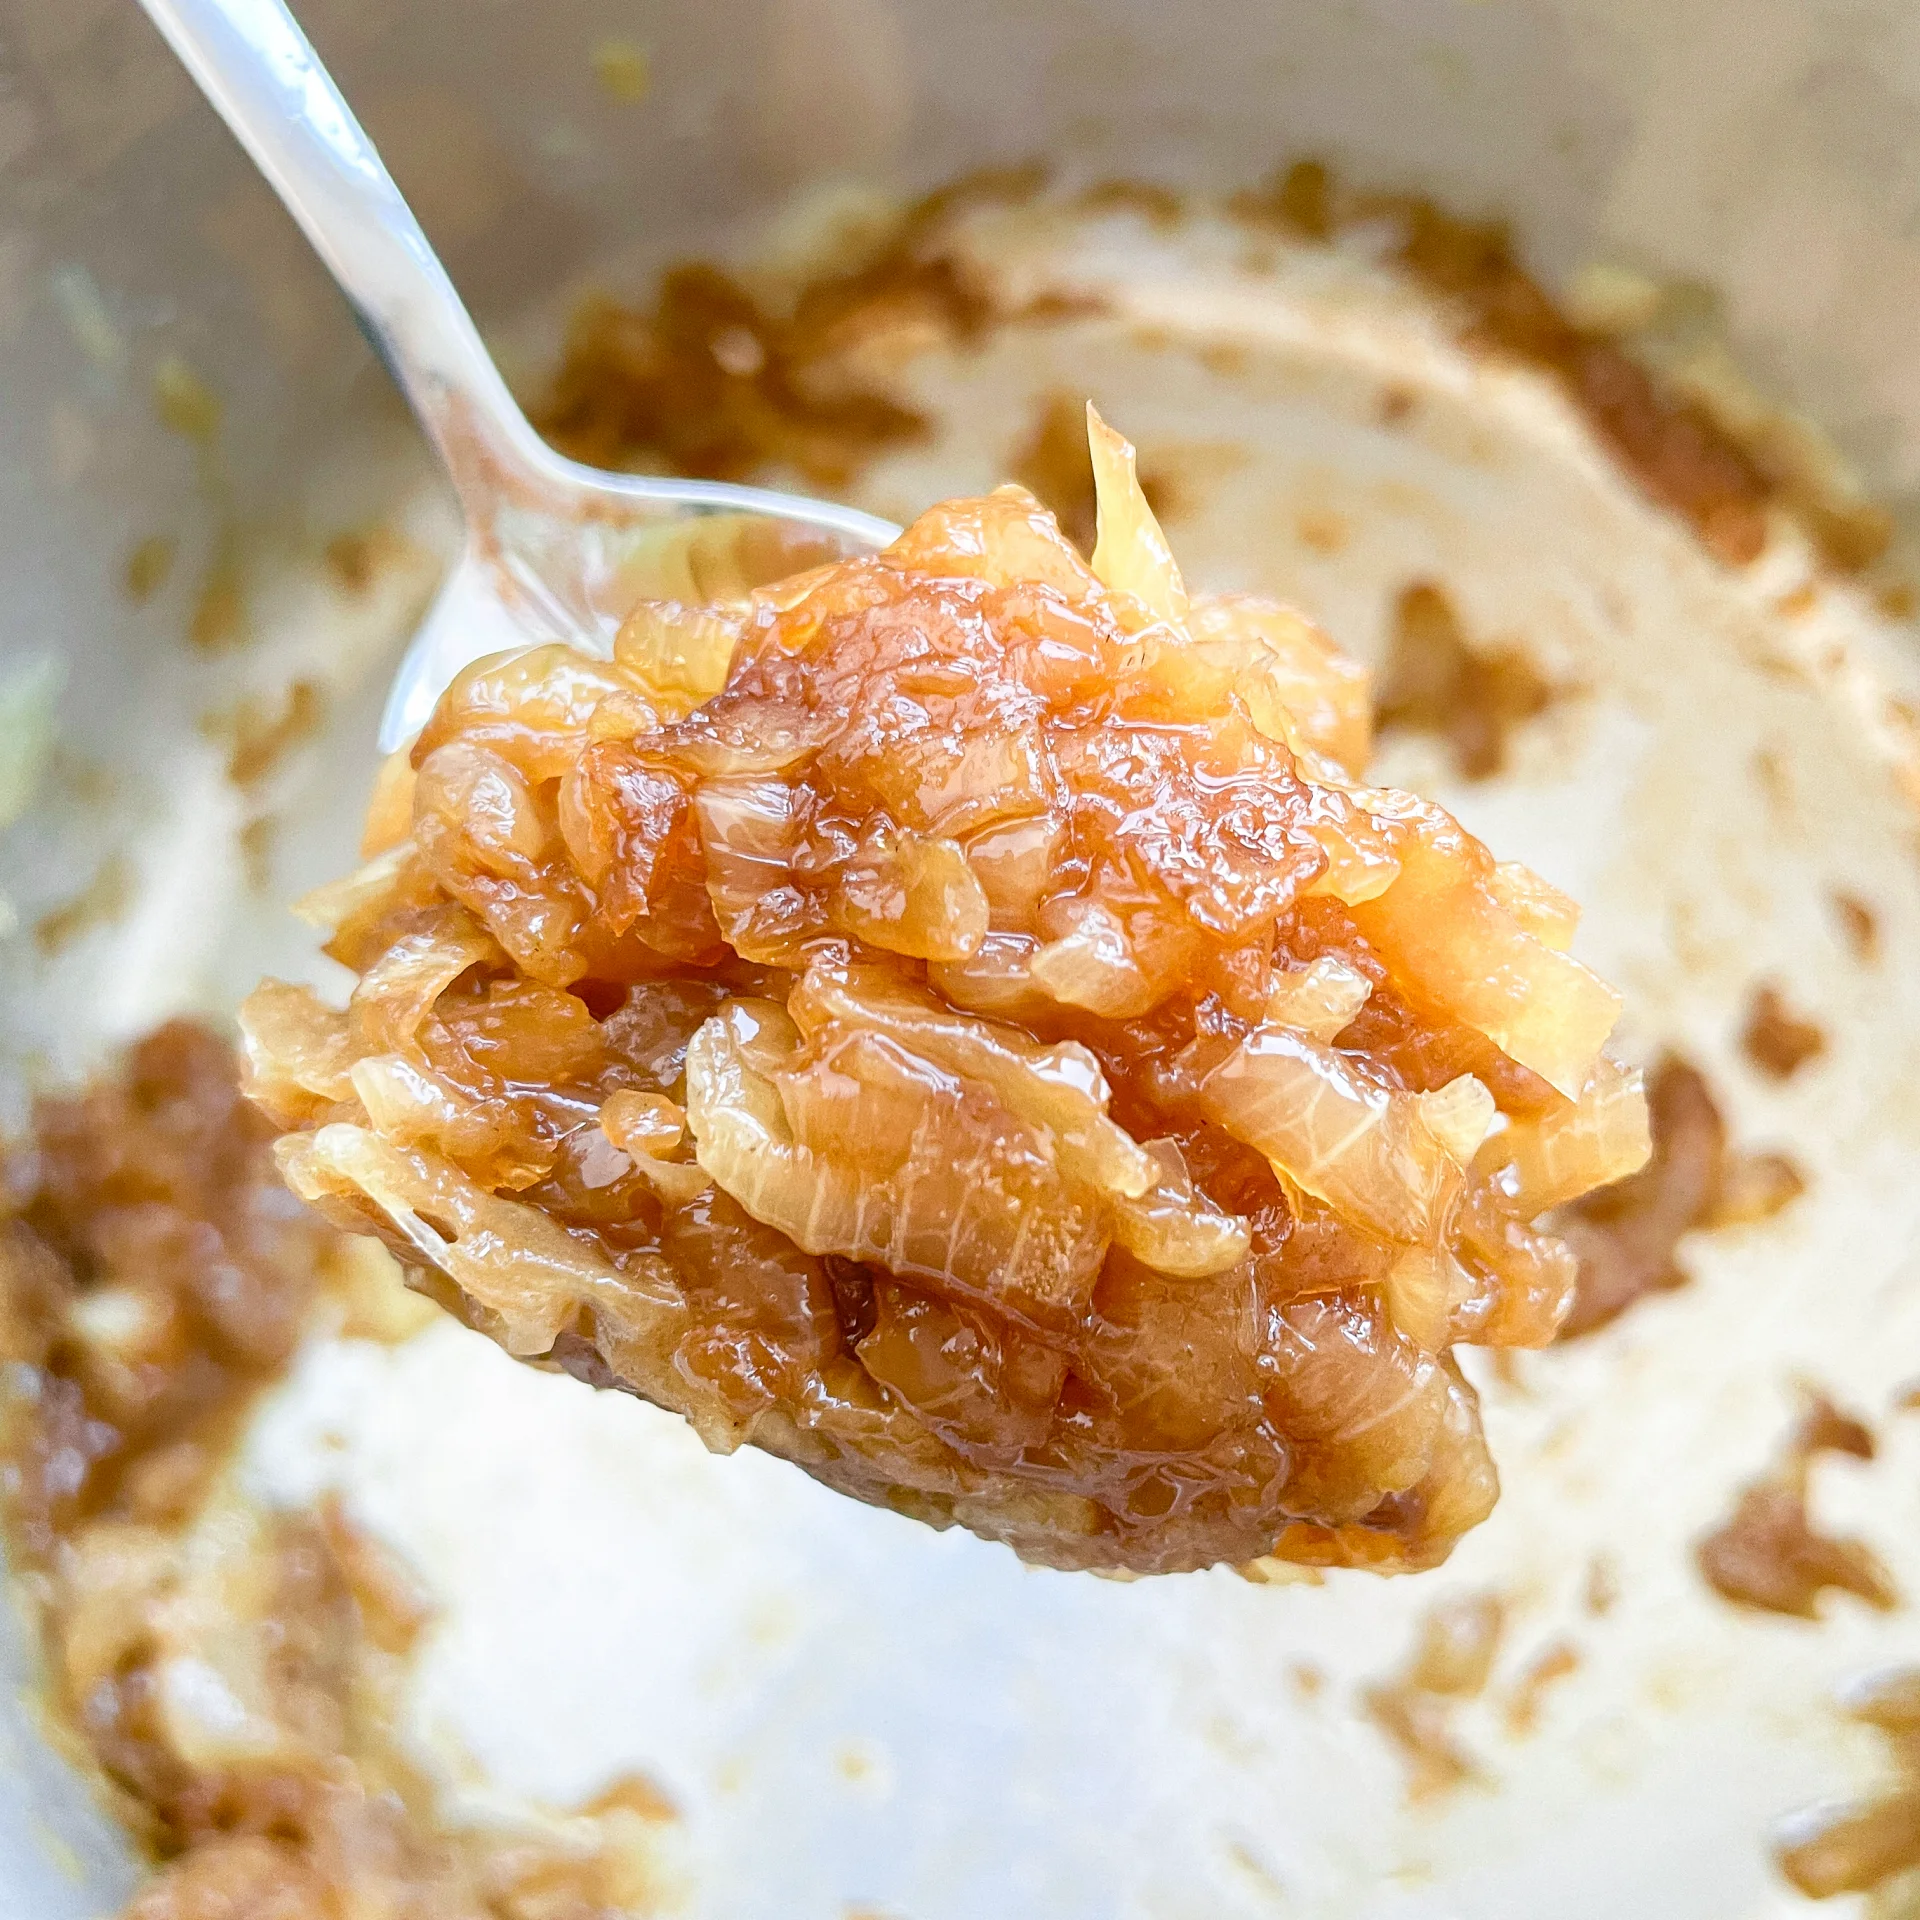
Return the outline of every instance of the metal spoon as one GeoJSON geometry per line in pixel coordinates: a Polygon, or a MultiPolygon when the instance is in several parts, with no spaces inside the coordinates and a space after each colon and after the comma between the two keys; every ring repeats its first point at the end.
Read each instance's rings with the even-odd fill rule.
{"type": "Polygon", "coordinates": [[[141,0],[148,14],[285,204],[332,273],[424,427],[459,495],[466,523],[465,549],[402,661],[382,718],[380,746],[390,752],[417,732],[452,676],[471,660],[503,648],[551,638],[604,643],[627,611],[643,596],[712,597],[889,542],[896,528],[850,508],[750,487],[599,472],[561,455],[540,440],[513,399],[452,284],[368,139],[282,0],[141,0]]]}

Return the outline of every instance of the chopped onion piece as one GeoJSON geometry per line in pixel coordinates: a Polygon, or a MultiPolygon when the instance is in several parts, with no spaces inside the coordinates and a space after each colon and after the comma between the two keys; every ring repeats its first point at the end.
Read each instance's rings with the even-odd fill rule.
{"type": "Polygon", "coordinates": [[[1462,1074],[1435,1091],[1413,1095],[1423,1122],[1463,1170],[1472,1163],[1493,1122],[1496,1110],[1492,1093],[1475,1076],[1462,1074]]]}
{"type": "Polygon", "coordinates": [[[1522,1218],[1529,1218],[1590,1191],[1627,1177],[1646,1164],[1652,1152],[1643,1072],[1623,1066],[1602,1053],[1576,1100],[1557,1105],[1536,1118],[1515,1121],[1487,1146],[1483,1161],[1508,1170],[1513,1202],[1522,1218]]]}
{"type": "Polygon", "coordinates": [[[396,940],[357,983],[349,1001],[349,1021],[359,1046],[384,1053],[414,1047],[418,1030],[443,992],[471,966],[504,963],[502,950],[490,934],[463,907],[449,905],[434,911],[425,926],[396,940]]]}
{"type": "Polygon", "coordinates": [[[791,789],[780,778],[743,778],[705,780],[693,797],[707,869],[707,891],[723,937],[744,958],[774,964],[787,956],[781,907],[797,894],[790,878],[790,864],[798,839],[791,789]]]}
{"type": "Polygon", "coordinates": [[[608,1096],[600,1110],[598,1122],[601,1133],[626,1163],[621,1171],[630,1171],[646,1183],[668,1206],[683,1207],[712,1183],[701,1166],[668,1158],[681,1143],[686,1131],[684,1110],[663,1094],[627,1089],[608,1096]]]}
{"type": "Polygon", "coordinates": [[[656,697],[663,714],[677,718],[714,696],[723,688],[744,624],[744,617],[735,611],[712,607],[690,607],[676,601],[648,600],[637,605],[622,624],[614,641],[614,660],[656,697]]]}
{"type": "Polygon", "coordinates": [[[1371,751],[1372,708],[1370,676],[1297,612],[1277,602],[1246,593],[1195,598],[1186,621],[1196,655],[1232,668],[1235,689],[1261,731],[1298,752],[1323,755],[1335,763],[1335,775],[1360,776],[1371,751]]]}
{"type": "Polygon", "coordinates": [[[982,498],[943,503],[922,514],[879,557],[891,567],[952,577],[985,579],[998,586],[1032,583],[1050,588],[1075,606],[1087,606],[1105,600],[1100,580],[1062,534],[1054,517],[1026,488],[1006,483],[982,498]]]}
{"type": "Polygon", "coordinates": [[[464,1127],[472,1129],[478,1117],[436,1071],[396,1054],[362,1056],[351,1069],[351,1085],[375,1130],[407,1146],[427,1141],[456,1160],[463,1156],[452,1140],[464,1127]]]}
{"type": "Polygon", "coordinates": [[[245,1091],[283,1125],[305,1124],[319,1118],[329,1106],[352,1097],[350,1071],[356,1051],[345,1013],[324,1005],[310,988],[267,979],[248,997],[239,1019],[245,1091]]]}
{"type": "Polygon", "coordinates": [[[704,1168],[695,1162],[674,1161],[639,1155],[630,1157],[630,1171],[653,1191],[665,1206],[675,1209],[685,1207],[714,1184],[704,1168]]]}
{"type": "Polygon", "coordinates": [[[515,1355],[545,1353],[578,1306],[615,1305],[629,1323],[650,1324],[667,1351],[685,1316],[676,1290],[666,1281],[620,1270],[534,1207],[491,1194],[437,1154],[395,1145],[366,1127],[337,1123],[281,1139],[275,1153],[290,1189],[310,1203],[371,1201],[397,1238],[502,1322],[502,1343],[515,1355]]]}
{"type": "Polygon", "coordinates": [[[1190,604],[1187,591],[1164,534],[1138,482],[1134,447],[1105,423],[1089,401],[1087,409],[1088,436],[1096,490],[1098,536],[1092,560],[1093,573],[1116,597],[1116,609],[1124,614],[1129,600],[1143,618],[1135,624],[1158,621],[1181,631],[1190,604]]]}
{"type": "Polygon", "coordinates": [[[1451,1311],[1467,1289],[1467,1278],[1458,1261],[1446,1249],[1424,1244],[1405,1248],[1389,1268],[1385,1289],[1389,1314],[1396,1329],[1427,1352],[1438,1352],[1447,1344],[1451,1311]]]}
{"type": "Polygon", "coordinates": [[[663,1094],[625,1089],[610,1095],[600,1109],[598,1125],[615,1147],[636,1158],[663,1158],[678,1146],[685,1133],[685,1115],[682,1109],[663,1094]]]}
{"type": "Polygon", "coordinates": [[[1267,1157],[1281,1175],[1355,1224],[1390,1239],[1412,1243],[1431,1236],[1444,1203],[1462,1184],[1461,1168],[1426,1121],[1418,1097],[1389,1090],[1366,1080],[1353,1062],[1312,1038],[1280,1028],[1260,1028],[1203,1078],[1200,1099],[1210,1117],[1267,1157]]]}
{"type": "Polygon", "coordinates": [[[1275,974],[1267,995],[1265,1022],[1302,1032],[1321,1042],[1330,1042],[1353,1021],[1370,996],[1372,984],[1366,975],[1334,956],[1321,956],[1304,968],[1275,974]]]}
{"type": "Polygon", "coordinates": [[[1557,952],[1569,950],[1580,920],[1579,904],[1521,862],[1504,862],[1494,865],[1489,881],[1493,894],[1527,933],[1557,952]]]}
{"type": "Polygon", "coordinates": [[[687,1113],[700,1164],[745,1210],[812,1254],[834,1253],[994,1304],[1029,1321],[1083,1309],[1107,1245],[1093,1212],[1066,1192],[1038,1140],[1008,1114],[996,1126],[956,1081],[878,1036],[859,1035],[811,1063],[800,1055],[770,1074],[749,1063],[748,1050],[762,1034],[736,1004],[701,1026],[687,1053],[687,1113]]]}
{"type": "Polygon", "coordinates": [[[1437,818],[1429,830],[1399,837],[1400,874],[1380,896],[1351,906],[1361,933],[1415,992],[1442,1012],[1474,1028],[1570,1099],[1577,1096],[1621,1010],[1620,995],[1568,955],[1557,952],[1526,931],[1487,883],[1492,864],[1484,849],[1438,809],[1430,810],[1437,818]]]}
{"type": "Polygon", "coordinates": [[[957,1007],[1004,1021],[1030,1021],[1057,1006],[1058,1002],[1033,979],[1031,964],[1041,942],[1026,934],[990,932],[975,953],[961,962],[929,964],[928,979],[944,998],[957,1007]]]}
{"type": "Polygon", "coordinates": [[[988,901],[960,846],[952,840],[904,832],[882,851],[856,857],[839,877],[835,909],[837,923],[870,945],[916,959],[946,962],[963,960],[976,951],[989,931],[988,901]]]}
{"type": "Polygon", "coordinates": [[[1145,1265],[1177,1278],[1201,1278],[1229,1270],[1247,1255],[1251,1238],[1246,1221],[1219,1208],[1209,1197],[1194,1188],[1178,1144],[1170,1139],[1147,1143],[1144,1150],[1156,1167],[1154,1186],[1141,1195],[1116,1201],[1111,1211],[1114,1239],[1145,1265]]]}
{"type": "Polygon", "coordinates": [[[1379,833],[1364,831],[1341,795],[1342,805],[1318,809],[1310,824],[1310,832],[1327,859],[1327,868],[1305,887],[1307,895],[1332,898],[1348,906],[1358,906],[1381,897],[1394,883],[1401,873],[1401,862],[1379,833]]]}
{"type": "Polygon", "coordinates": [[[1338,1299],[1310,1296],[1288,1303],[1278,1315],[1277,1377],[1266,1394],[1285,1420],[1288,1431],[1310,1448],[1330,1445],[1359,1447],[1366,1452],[1368,1484],[1388,1492],[1402,1492],[1420,1479],[1431,1457],[1433,1432],[1445,1417],[1445,1374],[1430,1355],[1373,1315],[1338,1299]]]}
{"type": "Polygon", "coordinates": [[[987,1086],[1009,1110],[1052,1135],[1063,1171],[1118,1198],[1136,1199],[1148,1194],[1165,1173],[1157,1159],[1105,1116],[1110,1092],[1096,1058],[1074,1042],[1044,1045],[1014,1030],[948,1010],[931,997],[874,970],[837,971],[817,964],[805,975],[788,1000],[789,1013],[810,1038],[832,1025],[884,1034],[941,1067],[987,1086]]]}
{"type": "Polygon", "coordinates": [[[588,737],[594,719],[610,697],[623,701],[637,699],[636,682],[617,666],[564,643],[548,643],[485,656],[460,670],[414,743],[412,759],[418,770],[434,752],[453,742],[507,749],[522,773],[535,779],[556,778],[565,772],[588,737]]]}
{"type": "Polygon", "coordinates": [[[1029,962],[1029,978],[1056,1001],[1114,1019],[1132,1018],[1149,1010],[1161,996],[1137,960],[1117,915],[1096,900],[1077,903],[1070,932],[1040,947],[1029,962]]]}
{"type": "Polygon", "coordinates": [[[364,859],[374,859],[404,843],[411,833],[416,782],[411,741],[385,756],[376,775],[363,826],[360,851],[364,859]]]}

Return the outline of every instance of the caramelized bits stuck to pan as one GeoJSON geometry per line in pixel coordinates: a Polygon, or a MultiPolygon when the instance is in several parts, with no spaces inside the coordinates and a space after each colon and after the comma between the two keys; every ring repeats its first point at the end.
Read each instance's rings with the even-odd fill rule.
{"type": "Polygon", "coordinates": [[[1823,1398],[1814,1399],[1794,1431],[1774,1471],[1740,1492],[1730,1517],[1700,1541],[1696,1556],[1702,1576],[1722,1597],[1740,1606],[1808,1619],[1818,1619],[1821,1596],[1830,1589],[1848,1592],[1881,1611],[1893,1608],[1899,1596],[1881,1559],[1863,1542],[1820,1532],[1809,1513],[1810,1465],[1824,1451],[1871,1461],[1876,1451],[1871,1431],[1823,1398]]]}
{"type": "MultiPolygon", "coordinates": [[[[1880,1733],[1896,1772],[1888,1787],[1870,1799],[1817,1805],[1788,1821],[1776,1854],[1782,1872],[1797,1890],[1813,1899],[1880,1890],[1897,1897],[1896,1878],[1920,1869],[1920,1668],[1904,1667],[1868,1674],[1848,1689],[1843,1703],[1850,1717],[1880,1733]]],[[[1901,1911],[1904,1903],[1888,1904],[1887,1913],[1901,1911]]]]}
{"type": "Polygon", "coordinates": [[[1370,733],[1366,679],[1302,618],[1269,600],[1189,593],[1136,479],[1132,448],[1090,414],[1096,540],[1090,565],[1020,487],[935,507],[880,555],[811,572],[729,604],[638,606],[608,660],[555,644],[479,662],[455,681],[381,802],[405,836],[313,904],[358,982],[345,1009],[268,982],[243,1015],[250,1091],[282,1128],[279,1161],[294,1191],[347,1225],[380,1233],[419,1276],[509,1349],[681,1411],[715,1448],[759,1444],[844,1492],[1064,1567],[1154,1572],[1263,1559],[1395,1569],[1430,1567],[1493,1506],[1497,1482],[1453,1344],[1544,1345],[1568,1311],[1575,1262],[1539,1217],[1643,1164],[1648,1124],[1639,1079],[1603,1053],[1619,999],[1569,954],[1574,904],[1415,796],[1361,784],[1370,733]]]}

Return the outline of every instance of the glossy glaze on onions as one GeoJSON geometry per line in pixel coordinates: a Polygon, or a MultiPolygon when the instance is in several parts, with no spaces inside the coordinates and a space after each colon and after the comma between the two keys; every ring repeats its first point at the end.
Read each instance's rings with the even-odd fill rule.
{"type": "Polygon", "coordinates": [[[470,668],[381,792],[372,865],[314,903],[358,984],[345,1010],[269,982],[245,1011],[251,1092],[286,1129],[280,1162],[297,1193],[386,1239],[506,1346],[682,1411],[713,1446],[762,1445],[853,1496],[994,1538],[1055,1566],[1155,1571],[1279,1559],[1400,1569],[1431,1565],[1493,1505],[1497,1483],[1451,1343],[1544,1344],[1567,1309],[1573,1261],[1537,1216],[1645,1159],[1640,1082],[1602,1054],[1618,999],[1566,953],[1574,907],[1525,869],[1500,864],[1437,806],[1360,783],[1369,738],[1365,678],[1295,613],[1249,596],[1190,597],[1134,480],[1132,449],[1091,419],[1100,537],[1090,566],[1018,487],[933,509],[886,552],[720,604],[637,608],[609,661],[550,646],[470,668]]]}

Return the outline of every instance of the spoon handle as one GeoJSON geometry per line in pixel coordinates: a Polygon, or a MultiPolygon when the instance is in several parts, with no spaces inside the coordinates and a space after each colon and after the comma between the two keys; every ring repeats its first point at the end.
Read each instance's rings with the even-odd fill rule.
{"type": "Polygon", "coordinates": [[[144,9],[296,220],[350,301],[360,324],[422,420],[477,525],[485,525],[501,480],[540,477],[551,461],[505,385],[457,292],[382,161],[283,0],[141,0],[144,9]]]}

